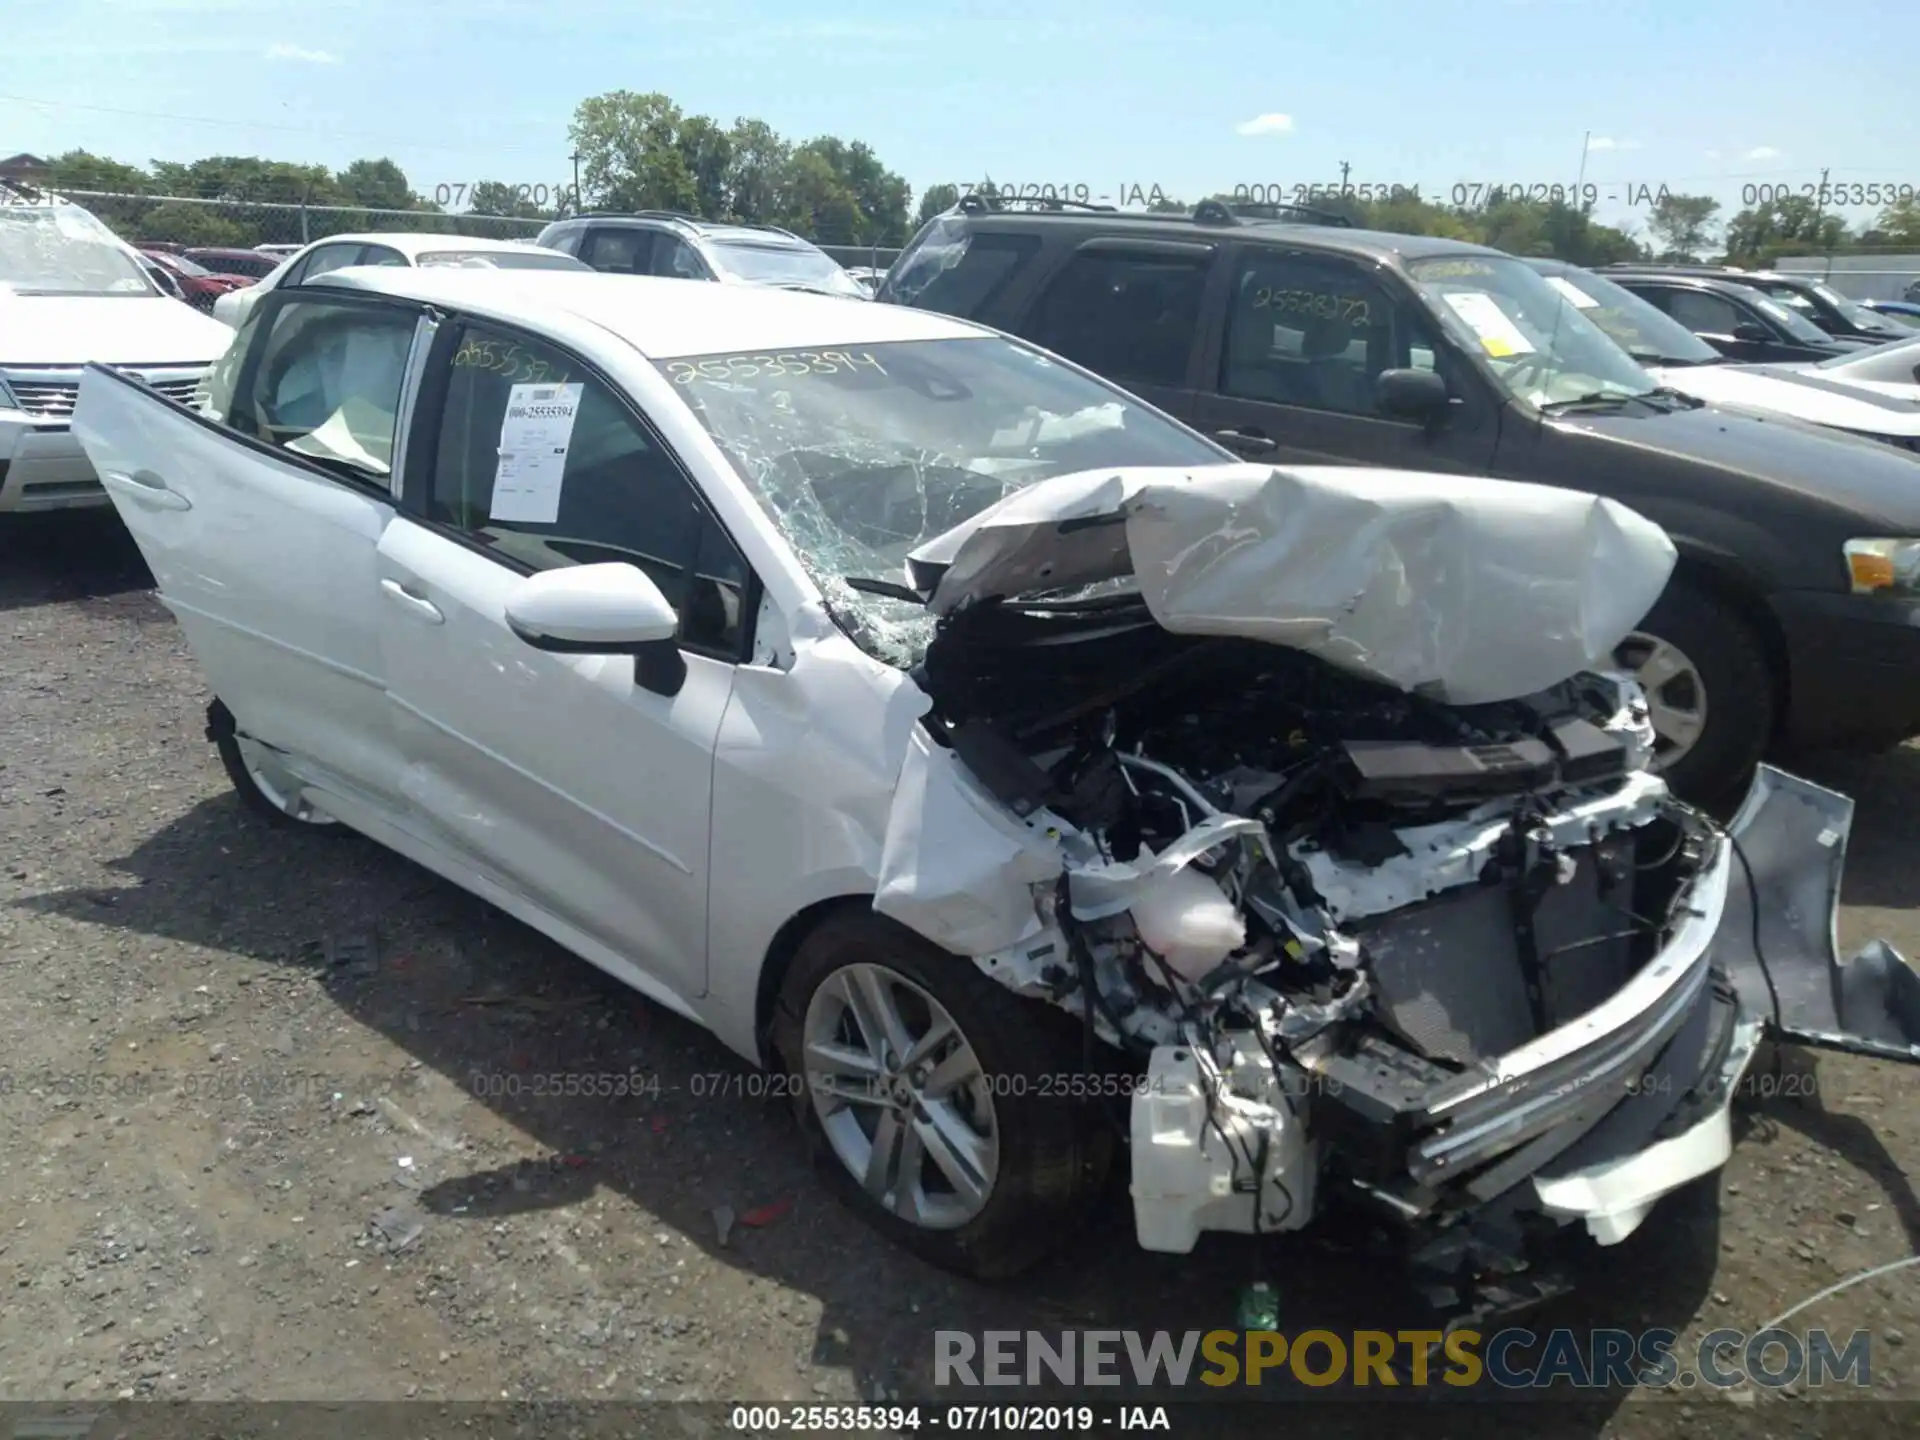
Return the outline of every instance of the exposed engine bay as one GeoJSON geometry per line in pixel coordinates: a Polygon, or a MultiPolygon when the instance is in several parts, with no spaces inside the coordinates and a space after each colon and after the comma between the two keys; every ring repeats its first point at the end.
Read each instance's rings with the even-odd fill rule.
{"type": "Polygon", "coordinates": [[[1073,1011],[1148,1073],[1133,1115],[1134,1191],[1140,1239],[1147,1248],[1188,1251],[1204,1228],[1264,1232],[1307,1224],[1327,1184],[1357,1189],[1403,1219],[1443,1217],[1450,1206],[1478,1206],[1527,1179],[1548,1157],[1542,1137],[1570,1146],[1586,1129],[1543,1114],[1481,1144],[1421,1151],[1461,1129],[1442,1109],[1499,1080],[1501,1061],[1600,1006],[1667,949],[1720,840],[1646,769],[1653,739],[1639,691],[1625,678],[1587,672],[1525,700],[1453,707],[1346,673],[1307,653],[1238,638],[1177,636],[1158,627],[1135,598],[977,606],[942,625],[915,677],[935,700],[928,730],[1013,814],[1048,828],[1071,858],[1053,886],[1036,885],[1045,934],[982,962],[1000,980],[1073,1011]]]}
{"type": "Polygon", "coordinates": [[[1078,1017],[1090,1066],[1103,1057],[1137,1076],[1128,1118],[1135,1227],[1143,1248],[1185,1253],[1204,1231],[1283,1232],[1356,1205],[1380,1217],[1429,1288],[1504,1309],[1499,1277],[1527,1271],[1531,1236],[1578,1221],[1602,1245],[1626,1238],[1660,1197],[1725,1163],[1732,1150],[1730,1099],[1763,1034],[1920,1064],[1920,975],[1884,943],[1841,961],[1833,936],[1851,801],[1764,765],[1739,813],[1725,826],[1674,797],[1651,767],[1654,736],[1639,686],[1600,667],[1667,584],[1675,553],[1666,535],[1617,503],[1533,486],[1396,472],[1229,466],[1215,473],[1085,472],[1024,489],[912,552],[906,576],[939,622],[910,676],[930,702],[900,770],[873,905],[1022,995],[1078,1017]]]}

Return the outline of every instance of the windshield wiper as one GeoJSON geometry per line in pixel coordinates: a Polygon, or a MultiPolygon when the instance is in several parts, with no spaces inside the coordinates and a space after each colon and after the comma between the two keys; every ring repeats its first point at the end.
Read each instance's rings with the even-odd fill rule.
{"type": "Polygon", "coordinates": [[[1657,397],[1672,402],[1675,408],[1689,409],[1701,407],[1706,403],[1696,397],[1669,386],[1660,386],[1642,396],[1633,397],[1643,399],[1657,397]]]}
{"type": "Polygon", "coordinates": [[[908,587],[899,583],[870,577],[843,577],[849,587],[859,592],[866,593],[919,605],[925,605],[925,598],[908,587]]]}
{"type": "MultiPolygon", "coordinates": [[[[1544,414],[1558,414],[1568,412],[1576,408],[1591,409],[1620,409],[1631,401],[1644,398],[1644,395],[1618,392],[1599,392],[1595,391],[1572,399],[1545,402],[1538,407],[1544,414]]],[[[1650,395],[1658,392],[1643,392],[1650,395]]]]}

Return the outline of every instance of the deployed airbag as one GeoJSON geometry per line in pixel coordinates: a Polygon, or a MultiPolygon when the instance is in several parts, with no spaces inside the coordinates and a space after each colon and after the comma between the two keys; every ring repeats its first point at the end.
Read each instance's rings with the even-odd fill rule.
{"type": "Polygon", "coordinates": [[[1226,464],[1200,471],[1148,468],[1076,472],[1020,490],[913,552],[907,573],[942,615],[983,600],[1075,588],[1131,575],[1156,622],[1173,633],[1244,636],[1307,651],[1345,670],[1452,704],[1488,703],[1536,693],[1581,670],[1608,664],[1615,645],[1646,615],[1666,584],[1677,554],[1661,528],[1618,502],[1582,492],[1492,479],[1357,467],[1277,468],[1226,464]]]}

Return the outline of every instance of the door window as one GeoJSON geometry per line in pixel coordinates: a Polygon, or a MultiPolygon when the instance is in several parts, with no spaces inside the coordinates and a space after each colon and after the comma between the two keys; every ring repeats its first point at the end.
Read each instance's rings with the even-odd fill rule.
{"type": "Polygon", "coordinates": [[[1682,290],[1670,292],[1667,308],[1674,319],[1696,334],[1731,335],[1736,325],[1745,319],[1733,304],[1721,296],[1703,291],[1682,290]]]}
{"type": "Polygon", "coordinates": [[[708,278],[705,266],[693,248],[677,237],[662,235],[656,238],[649,273],[659,276],[703,280],[708,278]]]}
{"type": "Polygon", "coordinates": [[[301,296],[267,312],[246,383],[232,401],[227,421],[235,430],[323,464],[349,478],[388,483],[401,390],[418,322],[414,312],[380,304],[301,296]]]}
{"type": "Polygon", "coordinates": [[[291,278],[289,283],[298,284],[315,277],[357,263],[364,247],[357,243],[350,244],[322,245],[310,252],[303,264],[291,278]]]}
{"type": "Polygon", "coordinates": [[[1232,397],[1358,415],[1377,415],[1375,396],[1379,374],[1390,368],[1442,368],[1431,326],[1412,307],[1396,302],[1381,285],[1352,265],[1311,256],[1255,253],[1245,258],[1233,285],[1220,383],[1221,393],[1232,397]]]}
{"type": "Polygon", "coordinates": [[[1109,378],[1168,386],[1183,386],[1198,324],[1209,256],[1184,256],[1100,250],[1078,252],[1048,284],[1024,333],[1035,342],[1109,378]]]}
{"type": "Polygon", "coordinates": [[[649,251],[653,237],[651,232],[633,228],[599,228],[590,232],[581,257],[585,263],[598,270],[621,273],[646,273],[649,251]]]}
{"type": "Polygon", "coordinates": [[[609,561],[632,563],[648,573],[681,617],[680,644],[733,660],[742,655],[749,624],[747,566],[682,469],[606,384],[564,352],[529,338],[470,324],[458,336],[439,430],[431,487],[419,503],[427,518],[532,570],[609,561]],[[538,417],[539,409],[572,419],[538,417]]]}

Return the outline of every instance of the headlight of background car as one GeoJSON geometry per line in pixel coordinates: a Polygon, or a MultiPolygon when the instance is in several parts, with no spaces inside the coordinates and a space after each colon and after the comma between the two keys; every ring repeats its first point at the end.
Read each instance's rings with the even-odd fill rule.
{"type": "Polygon", "coordinates": [[[1844,546],[1853,592],[1859,594],[1883,594],[1905,597],[1920,596],[1920,539],[1892,538],[1863,538],[1850,540],[1844,546]]]}

